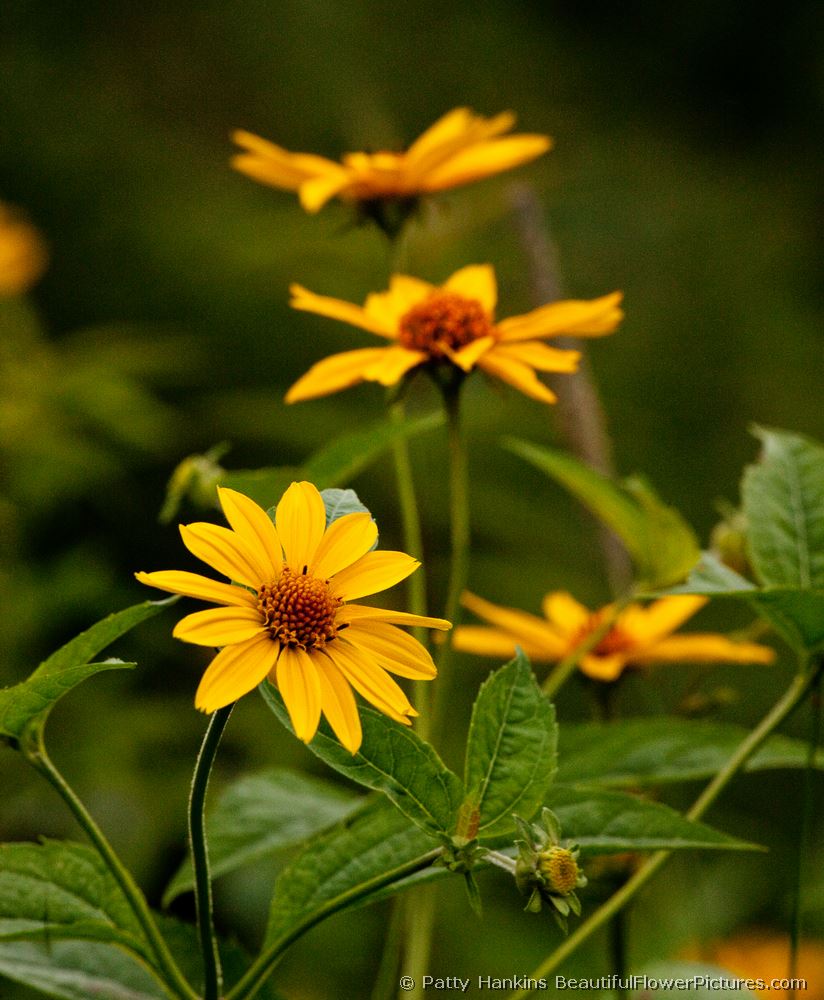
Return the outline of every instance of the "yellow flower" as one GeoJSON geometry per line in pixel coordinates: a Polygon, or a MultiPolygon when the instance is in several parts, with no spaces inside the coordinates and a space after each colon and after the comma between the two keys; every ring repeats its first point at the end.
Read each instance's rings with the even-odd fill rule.
{"type": "Polygon", "coordinates": [[[473,114],[467,108],[457,108],[440,118],[404,152],[345,153],[339,163],[317,155],[290,152],[247,131],[235,131],[232,139],[245,150],[233,158],[232,166],[254,179],[274,187],[297,192],[302,206],[307,212],[315,213],[332,198],[364,203],[388,200],[412,200],[421,195],[459,186],[514,168],[539,156],[551,147],[551,140],[544,135],[524,134],[502,136],[515,125],[515,116],[508,111],[487,119],[473,114]]]}
{"type": "MultiPolygon", "coordinates": [[[[682,595],[661,598],[645,608],[634,603],[618,613],[609,629],[579,661],[579,670],[598,681],[616,681],[628,667],[643,667],[653,663],[690,662],[772,663],[776,655],[771,648],[748,642],[735,642],[719,634],[672,635],[679,627],[705,605],[708,599],[700,596],[682,595]]],[[[457,628],[453,642],[455,649],[492,657],[510,657],[518,644],[534,662],[552,662],[562,660],[578,648],[615,613],[612,605],[592,613],[566,592],[553,592],[545,596],[543,604],[544,619],[512,608],[498,606],[469,593],[463,595],[463,605],[495,627],[465,626],[457,628]]]]}
{"type": "Polygon", "coordinates": [[[347,603],[393,586],[418,568],[419,562],[402,552],[371,550],[377,538],[377,527],[368,512],[342,515],[327,528],[324,501],[312,483],[292,483],[277,506],[274,525],[264,510],[243,494],[219,487],[219,499],[230,529],[208,523],[180,525],[183,541],[190,552],[233,582],[229,584],[188,572],[168,571],[135,574],[141,582],[159,589],[211,601],[221,607],[187,615],[174,628],[176,638],[199,645],[222,648],[205,672],[195,696],[196,708],[210,713],[237,700],[267,678],[279,687],[297,736],[307,744],[315,734],[322,711],[343,745],[354,754],[361,742],[361,726],[352,687],[384,714],[407,726],[416,713],[402,690],[387,672],[415,679],[432,679],[437,673],[431,658],[422,645],[395,625],[411,625],[448,630],[448,621],[347,603]]]}
{"type": "Polygon", "coordinates": [[[47,258],[44,242],[36,229],[11,208],[0,202],[0,295],[6,296],[19,295],[26,291],[39,279],[45,269],[47,258]]]}
{"type": "Polygon", "coordinates": [[[331,356],[314,365],[288,392],[285,400],[290,403],[333,393],[366,380],[388,386],[396,383],[410,370],[423,364],[451,364],[466,374],[476,365],[490,375],[506,381],[530,397],[550,404],[557,398],[537,377],[536,371],[568,373],[576,372],[581,352],[557,349],[541,343],[540,339],[565,334],[581,337],[603,336],[613,331],[622,318],[620,291],[591,301],[558,301],[526,313],[496,322],[497,287],[494,269],[488,265],[470,265],[456,272],[440,287],[407,275],[393,275],[388,292],[370,294],[362,307],[338,299],[317,295],[297,285],[292,285],[292,307],[349,323],[390,341],[390,346],[349,351],[331,356]]]}

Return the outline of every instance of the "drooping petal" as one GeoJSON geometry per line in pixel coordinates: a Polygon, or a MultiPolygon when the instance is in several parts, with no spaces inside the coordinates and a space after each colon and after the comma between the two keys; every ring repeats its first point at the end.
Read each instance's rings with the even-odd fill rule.
{"type": "Polygon", "coordinates": [[[136,578],[142,583],[168,592],[205,600],[224,605],[256,607],[256,597],[244,588],[212,580],[197,574],[181,571],[159,571],[150,573],[142,572],[135,573],[136,578]]]}
{"type": "Polygon", "coordinates": [[[281,545],[275,527],[267,513],[256,503],[242,493],[223,487],[218,487],[218,493],[222,509],[232,529],[260,554],[261,561],[265,558],[270,581],[276,579],[280,573],[283,560],[281,545]]]}
{"type": "Polygon", "coordinates": [[[543,598],[542,609],[545,616],[563,635],[574,635],[579,633],[589,624],[591,617],[591,612],[566,592],[556,591],[548,594],[543,598]]]}
{"type": "Polygon", "coordinates": [[[373,547],[378,537],[377,526],[369,513],[346,514],[334,521],[326,530],[316,550],[314,560],[310,567],[315,575],[324,579],[328,579],[356,561],[373,547]]]}
{"type": "Polygon", "coordinates": [[[318,295],[297,284],[291,284],[290,291],[292,298],[289,303],[293,308],[345,322],[380,336],[393,339],[396,332],[394,328],[367,312],[361,307],[349,302],[331,297],[318,295]]]}
{"type": "Polygon", "coordinates": [[[292,483],[278,503],[276,511],[276,528],[284,550],[286,563],[294,573],[300,574],[313,560],[318,546],[324,534],[326,526],[326,514],[324,502],[317,489],[313,484],[304,481],[292,483]]]}
{"type": "Polygon", "coordinates": [[[467,299],[478,301],[490,317],[493,313],[497,304],[497,286],[494,268],[487,264],[466,266],[453,274],[442,286],[443,290],[455,293],[467,299]]]}
{"type": "Polygon", "coordinates": [[[352,686],[368,701],[382,712],[395,720],[404,724],[410,724],[409,717],[417,714],[402,690],[376,662],[369,654],[340,638],[327,645],[325,652],[352,686]]]}
{"type": "Polygon", "coordinates": [[[496,347],[496,355],[517,361],[543,372],[572,373],[578,371],[581,357],[581,351],[553,348],[538,341],[526,341],[500,344],[496,347]]]}
{"type": "Polygon", "coordinates": [[[448,630],[452,627],[451,623],[444,619],[418,615],[390,609],[383,609],[354,604],[345,604],[336,613],[336,621],[341,623],[365,620],[394,624],[438,629],[443,631],[448,630]]]}
{"type": "Polygon", "coordinates": [[[198,522],[188,525],[180,525],[180,531],[183,542],[192,554],[232,580],[257,589],[271,578],[266,561],[237,533],[221,526],[205,522],[198,522]]]}
{"type": "Polygon", "coordinates": [[[596,680],[608,682],[617,680],[623,673],[627,665],[629,658],[626,654],[617,653],[600,656],[587,654],[580,659],[578,666],[582,673],[596,680]]]}
{"type": "Polygon", "coordinates": [[[227,646],[216,655],[203,675],[195,696],[195,707],[209,714],[237,700],[261,683],[273,666],[280,646],[266,634],[235,645],[227,646]]]}
{"type": "Polygon", "coordinates": [[[364,378],[369,381],[374,381],[386,386],[395,385],[408,371],[427,360],[428,356],[425,352],[412,350],[399,346],[384,349],[380,357],[364,368],[364,378]]]}
{"type": "Polygon", "coordinates": [[[671,634],[707,604],[709,598],[699,595],[674,595],[659,599],[645,608],[631,606],[621,615],[620,626],[641,644],[650,644],[671,634]]]}
{"type": "Polygon", "coordinates": [[[282,647],[275,669],[277,685],[289,714],[296,736],[306,744],[314,737],[320,718],[322,694],[321,682],[311,655],[296,647],[282,647]]]}
{"type": "Polygon", "coordinates": [[[538,617],[516,609],[496,605],[468,592],[464,592],[461,599],[463,605],[479,617],[514,637],[517,643],[528,645],[534,650],[541,650],[541,657],[548,659],[554,659],[564,656],[568,649],[568,644],[549,623],[538,617]]]}
{"type": "Polygon", "coordinates": [[[294,383],[285,396],[285,402],[291,404],[335,393],[355,385],[365,380],[365,370],[374,362],[379,360],[388,348],[366,348],[334,354],[313,365],[298,381],[294,383]]]}
{"type": "Polygon", "coordinates": [[[298,190],[299,198],[301,205],[307,213],[315,214],[331,199],[342,192],[353,183],[350,172],[341,168],[336,172],[325,176],[308,179],[301,184],[298,190]]]}
{"type": "Polygon", "coordinates": [[[496,339],[490,335],[476,339],[457,351],[447,351],[451,360],[463,370],[469,372],[477,363],[479,359],[496,345],[496,339]]]}
{"type": "Polygon", "coordinates": [[[362,727],[356,701],[349,684],[330,658],[324,654],[316,657],[317,672],[321,688],[321,701],[322,711],[342,745],[353,754],[357,752],[362,742],[362,727]]]}
{"type": "Polygon", "coordinates": [[[692,633],[687,635],[672,636],[661,640],[646,648],[632,654],[631,661],[640,663],[673,662],[702,663],[716,662],[769,664],[775,661],[775,651],[769,647],[749,642],[735,642],[721,635],[692,633]]]}
{"type": "Polygon", "coordinates": [[[412,557],[401,552],[377,550],[367,553],[351,565],[335,575],[330,581],[330,593],[345,600],[352,600],[388,589],[407,577],[419,567],[420,563],[412,557]]]}
{"type": "Polygon", "coordinates": [[[266,632],[262,617],[257,608],[235,607],[222,607],[197,612],[186,616],[178,622],[173,631],[174,637],[187,642],[203,646],[220,647],[240,643],[266,632]]]}
{"type": "Polygon", "coordinates": [[[496,348],[486,353],[479,359],[478,364],[487,373],[497,377],[510,384],[528,396],[542,402],[550,404],[557,402],[557,396],[538,379],[533,369],[519,361],[506,357],[498,352],[496,348]]]}
{"type": "Polygon", "coordinates": [[[567,300],[550,303],[526,314],[505,319],[496,325],[502,342],[527,340],[565,334],[577,336],[599,336],[612,332],[624,317],[619,305],[623,294],[617,291],[593,300],[567,300]]]}
{"type": "Polygon", "coordinates": [[[345,633],[346,640],[357,648],[365,650],[372,655],[379,665],[390,672],[405,677],[415,679],[431,679],[437,675],[437,670],[430,654],[416,639],[393,625],[364,620],[353,624],[345,633]]]}
{"type": "Polygon", "coordinates": [[[537,158],[552,147],[552,141],[546,136],[530,134],[522,134],[475,144],[458,152],[430,171],[422,179],[422,187],[428,191],[437,191],[467,183],[508,170],[537,158]]]}

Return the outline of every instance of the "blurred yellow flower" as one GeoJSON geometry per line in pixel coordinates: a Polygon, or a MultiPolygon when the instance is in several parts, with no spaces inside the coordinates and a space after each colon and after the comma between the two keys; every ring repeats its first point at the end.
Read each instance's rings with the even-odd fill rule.
{"type": "Polygon", "coordinates": [[[36,228],[20,216],[14,209],[0,202],[0,296],[12,296],[24,293],[39,279],[46,267],[47,255],[45,244],[36,228]]]}
{"type": "Polygon", "coordinates": [[[306,212],[315,213],[332,198],[363,203],[385,200],[411,200],[421,195],[459,186],[514,168],[539,156],[551,147],[551,140],[544,135],[524,134],[502,136],[515,125],[515,116],[508,111],[489,118],[475,115],[465,108],[457,108],[444,115],[429,128],[404,152],[345,153],[339,163],[317,155],[290,152],[247,131],[234,131],[233,140],[245,150],[232,159],[234,168],[263,183],[297,193],[306,212]]]}
{"type": "Polygon", "coordinates": [[[456,272],[440,287],[407,275],[393,275],[387,292],[370,294],[362,307],[337,299],[318,295],[298,285],[292,285],[292,307],[349,323],[390,341],[392,346],[354,350],[331,356],[316,364],[287,392],[286,401],[292,403],[333,393],[366,380],[389,386],[398,382],[409,370],[426,363],[455,365],[461,372],[469,372],[476,365],[490,375],[506,381],[530,397],[546,403],[554,403],[557,397],[537,378],[536,371],[568,373],[576,372],[581,352],[548,347],[539,340],[563,334],[586,338],[612,333],[624,315],[619,306],[623,294],[615,292],[594,300],[552,302],[528,313],[496,322],[497,287],[494,269],[488,265],[470,265],[456,272]]]}
{"type": "Polygon", "coordinates": [[[361,742],[361,726],[352,687],[387,716],[407,725],[416,713],[403,691],[387,672],[424,681],[437,675],[432,659],[422,645],[395,625],[450,629],[447,621],[346,602],[390,588],[418,568],[419,562],[402,552],[371,550],[377,538],[377,527],[368,512],[343,515],[327,527],[324,500],[311,482],[292,483],[277,506],[274,525],[264,510],[243,494],[219,487],[220,504],[232,530],[205,522],[179,526],[188,551],[231,580],[231,585],[188,572],[168,571],[135,574],[142,583],[167,591],[210,601],[221,607],[187,615],[174,628],[175,637],[201,646],[222,647],[206,671],[196,693],[195,706],[207,713],[234,702],[268,677],[279,688],[297,736],[306,743],[313,740],[322,711],[343,745],[354,754],[361,742]]]}
{"type": "MultiPolygon", "coordinates": [[[[664,597],[645,607],[633,603],[620,611],[608,629],[588,652],[581,656],[579,668],[585,675],[600,681],[616,681],[627,668],[667,662],[697,662],[772,663],[776,655],[771,648],[748,642],[735,642],[719,634],[672,634],[707,603],[706,597],[685,595],[664,597]]],[[[498,606],[467,592],[462,598],[464,606],[495,627],[463,626],[456,630],[453,642],[455,649],[491,657],[511,657],[518,645],[534,662],[559,662],[575,651],[613,616],[614,608],[611,604],[593,613],[565,592],[548,593],[543,600],[544,619],[515,609],[498,606]]]]}

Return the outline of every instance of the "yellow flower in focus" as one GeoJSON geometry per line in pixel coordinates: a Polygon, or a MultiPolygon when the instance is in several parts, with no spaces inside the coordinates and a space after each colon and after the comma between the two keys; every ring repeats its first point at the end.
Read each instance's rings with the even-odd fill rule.
{"type": "Polygon", "coordinates": [[[393,275],[387,292],[370,294],[362,307],[334,298],[317,295],[295,284],[291,288],[293,308],[350,323],[390,342],[390,346],[355,350],[335,354],[314,365],[286,394],[288,404],[327,395],[368,380],[390,387],[416,366],[450,364],[465,374],[477,366],[489,375],[502,379],[532,398],[551,404],[558,398],[539,379],[535,371],[569,373],[577,371],[581,352],[554,348],[539,341],[565,333],[577,337],[596,337],[611,333],[623,317],[620,291],[591,301],[556,301],[525,314],[496,322],[497,286],[494,269],[488,265],[470,265],[456,272],[440,287],[407,275],[393,275]]]}
{"type": "MultiPolygon", "coordinates": [[[[707,598],[693,595],[663,597],[646,607],[633,604],[620,611],[606,631],[579,661],[579,669],[587,676],[600,681],[616,681],[627,668],[667,662],[691,662],[772,663],[776,655],[771,648],[748,642],[735,642],[719,634],[672,634],[707,603],[707,598]]],[[[498,606],[469,593],[464,594],[462,604],[494,627],[462,626],[456,630],[453,643],[455,649],[491,657],[512,657],[517,644],[535,662],[553,662],[562,660],[581,646],[614,615],[614,607],[610,605],[592,613],[566,592],[553,592],[545,596],[543,604],[544,619],[512,608],[498,606]]]]}
{"type": "Polygon", "coordinates": [[[332,198],[362,203],[390,200],[413,200],[419,196],[470,183],[511,169],[534,159],[551,148],[551,140],[544,135],[522,134],[503,136],[515,125],[515,116],[508,111],[489,118],[475,115],[465,108],[457,108],[440,118],[404,152],[345,153],[339,163],[318,155],[290,152],[247,131],[236,131],[232,138],[244,151],[233,158],[232,167],[256,180],[274,187],[297,192],[302,206],[308,213],[316,213],[332,198]]]}
{"type": "Polygon", "coordinates": [[[416,712],[390,673],[420,680],[432,679],[437,671],[425,648],[396,625],[449,629],[447,621],[349,603],[397,584],[419,567],[418,561],[401,552],[372,550],[378,530],[369,513],[353,513],[340,517],[327,527],[324,500],[311,482],[292,483],[277,506],[274,525],[264,510],[243,494],[222,487],[217,492],[230,529],[204,522],[179,526],[183,540],[190,552],[233,582],[224,583],[185,571],[137,572],[138,581],[169,592],[211,601],[220,607],[188,615],[177,624],[173,634],[183,641],[210,647],[222,647],[205,672],[196,693],[195,706],[208,714],[239,699],[268,677],[279,688],[297,736],[306,743],[313,740],[322,711],[342,744],[353,754],[361,744],[361,725],[352,688],[387,716],[408,726],[416,712]]]}
{"type": "Polygon", "coordinates": [[[10,207],[0,203],[0,296],[11,296],[23,294],[39,279],[46,267],[47,255],[45,245],[38,231],[10,207]]]}

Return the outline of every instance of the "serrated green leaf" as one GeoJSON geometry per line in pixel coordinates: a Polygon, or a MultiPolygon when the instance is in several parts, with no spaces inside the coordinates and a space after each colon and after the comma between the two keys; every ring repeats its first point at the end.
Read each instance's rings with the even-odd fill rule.
{"type": "Polygon", "coordinates": [[[572,841],[581,849],[582,854],[594,855],[627,851],[682,850],[700,849],[721,850],[760,850],[758,846],[735,838],[698,822],[691,821],[668,806],[619,791],[557,785],[550,794],[549,805],[560,821],[565,839],[572,841]]]}
{"type": "Polygon", "coordinates": [[[557,732],[554,708],[538,687],[528,659],[520,651],[514,660],[491,675],[481,687],[473,708],[466,754],[465,784],[479,813],[478,837],[481,841],[507,834],[515,829],[513,813],[529,820],[545,800],[556,766],[557,732]]]}
{"type": "MultiPolygon", "coordinates": [[[[726,763],[749,732],[745,728],[727,723],[663,716],[561,726],[560,738],[558,780],[566,784],[594,784],[611,787],[638,787],[711,778],[726,763]]],[[[806,767],[808,749],[806,742],[774,734],[748,761],[743,770],[750,771],[806,767]]],[[[824,752],[818,752],[816,767],[824,770],[824,752]]]]}
{"type": "MultiPolygon", "coordinates": [[[[240,867],[302,843],[358,808],[362,800],[351,792],[316,778],[282,769],[274,769],[240,778],[225,789],[207,820],[207,836],[212,877],[216,878],[240,867]]],[[[191,863],[187,860],[173,877],[164,895],[163,905],[167,907],[173,899],[194,887],[191,863]]]]}
{"type": "MultiPolygon", "coordinates": [[[[388,802],[378,799],[366,804],[354,815],[327,833],[313,839],[296,859],[282,871],[276,883],[266,934],[266,943],[287,943],[295,934],[343,905],[359,905],[370,888],[383,897],[387,891],[381,887],[398,873],[432,850],[434,842],[388,802]]],[[[408,886],[408,879],[398,884],[408,886]]]]}
{"type": "Polygon", "coordinates": [[[640,580],[647,586],[657,588],[674,584],[686,576],[699,557],[700,551],[694,532],[675,509],[664,504],[646,482],[639,477],[630,478],[623,487],[569,455],[512,438],[505,438],[504,446],[549,475],[567,489],[599,518],[620,538],[635,562],[640,580]]]}
{"type": "Polygon", "coordinates": [[[747,520],[747,537],[751,562],[762,583],[768,586],[783,586],[824,591],[824,448],[800,435],[757,427],[754,432],[762,441],[763,449],[760,461],[746,469],[742,483],[743,510],[747,520]]]}
{"type": "MultiPolygon", "coordinates": [[[[417,825],[433,836],[452,832],[463,795],[463,787],[459,778],[445,766],[434,749],[408,728],[369,708],[360,706],[363,740],[359,751],[353,755],[339,744],[326,723],[322,722],[308,749],[334,769],[364,787],[382,792],[417,825]]],[[[281,695],[265,680],[259,688],[264,700],[284,725],[293,732],[281,695]]]]}
{"type": "Polygon", "coordinates": [[[135,664],[113,659],[96,662],[90,662],[100,651],[143,621],[155,615],[178,599],[173,597],[159,602],[147,601],[108,616],[70,641],[50,656],[25,680],[18,684],[0,691],[0,735],[13,740],[20,740],[26,731],[41,729],[50,710],[61,697],[86,678],[104,670],[133,668],[135,664]]]}

